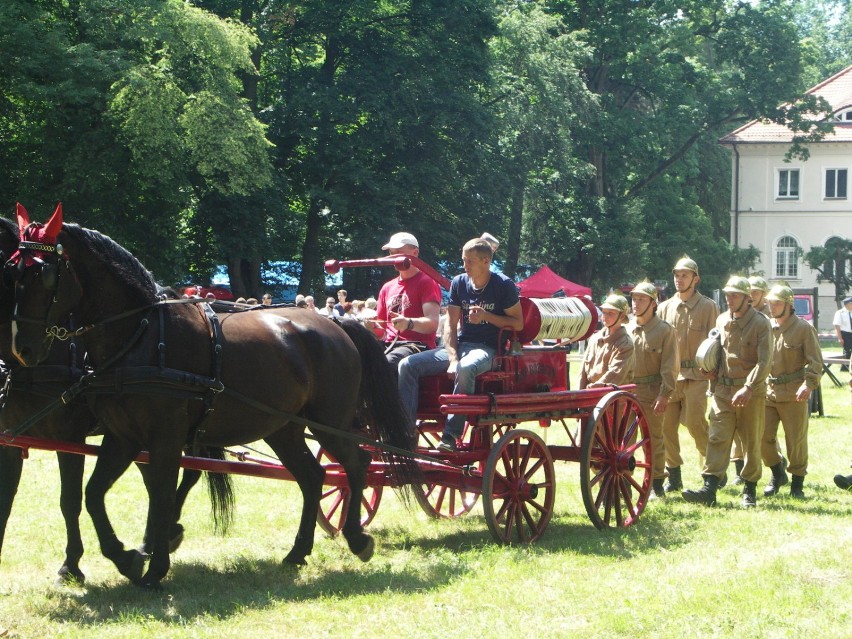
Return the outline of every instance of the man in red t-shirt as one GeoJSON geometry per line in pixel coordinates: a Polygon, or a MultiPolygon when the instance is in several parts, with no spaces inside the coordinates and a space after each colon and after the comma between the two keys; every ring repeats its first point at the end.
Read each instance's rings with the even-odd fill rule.
{"type": "MultiPolygon", "coordinates": [[[[386,345],[386,357],[396,373],[399,362],[409,355],[435,348],[441,298],[440,286],[432,279],[412,265],[409,269],[399,271],[399,276],[385,283],[379,293],[375,319],[365,320],[365,325],[371,328],[377,326],[384,329],[383,341],[386,345]]],[[[403,255],[417,257],[419,253],[419,244],[415,236],[407,232],[395,233],[381,249],[388,251],[390,256],[403,255]]]]}

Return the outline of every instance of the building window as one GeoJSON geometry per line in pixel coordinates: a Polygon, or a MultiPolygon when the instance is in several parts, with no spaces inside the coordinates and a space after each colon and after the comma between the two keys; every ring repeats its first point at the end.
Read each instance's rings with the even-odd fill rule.
{"type": "Polygon", "coordinates": [[[799,199],[799,169],[783,169],[778,171],[778,186],[777,197],[780,199],[799,199]]]}
{"type": "Polygon", "coordinates": [[[848,169],[827,169],[825,173],[825,199],[847,199],[848,169]]]}
{"type": "Polygon", "coordinates": [[[849,109],[836,113],[834,117],[835,121],[839,122],[846,123],[852,122],[852,109],[849,109]]]}
{"type": "Polygon", "coordinates": [[[776,258],[775,277],[780,278],[790,278],[794,279],[798,278],[798,266],[799,246],[796,240],[788,235],[779,239],[777,243],[775,252],[776,258]]]}

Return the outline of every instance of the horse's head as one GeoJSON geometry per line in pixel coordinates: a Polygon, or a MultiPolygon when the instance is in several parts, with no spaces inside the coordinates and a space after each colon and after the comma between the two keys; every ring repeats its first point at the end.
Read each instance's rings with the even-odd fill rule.
{"type": "Polygon", "coordinates": [[[24,366],[35,366],[47,357],[58,326],[80,302],[81,291],[58,237],[63,227],[61,202],[47,224],[31,223],[25,208],[18,203],[17,216],[19,235],[18,249],[5,264],[4,279],[14,283],[14,297],[15,305],[12,317],[12,345],[15,356],[24,366]]]}

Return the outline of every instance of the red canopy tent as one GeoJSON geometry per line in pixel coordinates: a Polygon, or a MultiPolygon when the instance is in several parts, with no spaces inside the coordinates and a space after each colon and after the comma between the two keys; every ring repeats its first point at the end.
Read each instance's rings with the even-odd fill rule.
{"type": "Polygon", "coordinates": [[[592,295],[592,290],[587,287],[577,284],[558,275],[545,265],[528,278],[518,283],[518,287],[522,296],[532,298],[546,298],[551,297],[563,291],[566,296],[575,296],[592,295]]]}

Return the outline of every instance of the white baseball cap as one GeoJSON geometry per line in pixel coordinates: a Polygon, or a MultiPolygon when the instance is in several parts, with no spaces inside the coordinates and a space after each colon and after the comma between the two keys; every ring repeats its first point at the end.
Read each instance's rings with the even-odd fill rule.
{"type": "Polygon", "coordinates": [[[419,248],[419,243],[415,236],[410,233],[404,232],[393,234],[386,244],[382,246],[382,250],[399,249],[407,245],[419,248]]]}

